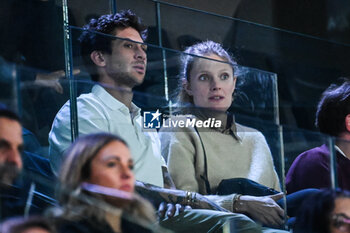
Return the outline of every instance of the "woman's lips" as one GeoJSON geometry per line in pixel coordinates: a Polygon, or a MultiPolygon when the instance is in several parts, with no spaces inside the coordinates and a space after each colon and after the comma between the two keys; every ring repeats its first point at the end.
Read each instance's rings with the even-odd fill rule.
{"type": "Polygon", "coordinates": [[[209,97],[210,102],[211,101],[216,101],[214,102],[219,101],[220,101],[224,99],[224,97],[222,96],[213,96],[209,97]]]}
{"type": "Polygon", "coordinates": [[[133,190],[133,186],[129,185],[130,184],[126,184],[119,187],[119,189],[123,191],[130,192],[134,191],[133,190]]]}

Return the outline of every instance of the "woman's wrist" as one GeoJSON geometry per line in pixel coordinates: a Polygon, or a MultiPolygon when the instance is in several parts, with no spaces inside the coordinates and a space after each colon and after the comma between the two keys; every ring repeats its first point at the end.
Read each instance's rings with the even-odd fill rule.
{"type": "Polygon", "coordinates": [[[241,210],[242,202],[241,204],[240,199],[242,195],[243,194],[236,194],[233,198],[232,204],[232,208],[233,212],[237,213],[241,213],[242,212],[242,208],[241,210]]]}
{"type": "Polygon", "coordinates": [[[186,191],[184,201],[183,205],[184,203],[184,205],[188,205],[190,206],[194,204],[194,202],[195,204],[197,200],[196,197],[197,193],[196,192],[186,191]]]}

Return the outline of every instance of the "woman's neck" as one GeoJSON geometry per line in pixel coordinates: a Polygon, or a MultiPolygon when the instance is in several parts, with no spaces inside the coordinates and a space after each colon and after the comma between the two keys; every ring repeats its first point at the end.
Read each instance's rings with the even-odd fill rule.
{"type": "Polygon", "coordinates": [[[107,212],[105,216],[106,218],[107,223],[110,225],[114,232],[119,233],[123,232],[122,231],[121,226],[121,215],[116,215],[115,213],[107,212]]]}
{"type": "Polygon", "coordinates": [[[227,112],[221,111],[205,108],[199,108],[198,111],[200,115],[207,119],[210,118],[215,118],[213,119],[221,121],[222,128],[225,129],[226,129],[227,125],[227,119],[228,117],[227,112]]]}

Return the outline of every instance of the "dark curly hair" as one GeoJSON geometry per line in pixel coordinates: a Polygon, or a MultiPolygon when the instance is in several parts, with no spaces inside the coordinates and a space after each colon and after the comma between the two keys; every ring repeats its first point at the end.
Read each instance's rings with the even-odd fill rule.
{"type": "Polygon", "coordinates": [[[21,124],[21,121],[18,115],[17,114],[10,110],[4,105],[0,103],[0,118],[6,118],[11,120],[16,121],[21,124]]]}
{"type": "Polygon", "coordinates": [[[298,211],[295,224],[293,230],[294,233],[330,233],[331,218],[331,214],[335,207],[335,200],[338,198],[350,198],[350,194],[348,191],[337,189],[338,190],[325,189],[311,195],[306,199],[304,201],[298,211]]]}
{"type": "Polygon", "coordinates": [[[131,27],[138,31],[142,39],[145,41],[147,37],[147,30],[146,26],[141,23],[141,19],[134,13],[130,10],[124,10],[115,14],[103,15],[97,19],[91,19],[89,24],[85,25],[82,33],[79,39],[81,47],[81,55],[83,59],[84,64],[87,70],[90,74],[93,81],[98,81],[98,77],[96,73],[96,69],[95,65],[90,58],[90,54],[94,51],[101,51],[110,54],[111,52],[111,41],[114,40],[114,34],[117,29],[122,29],[126,28],[131,27]],[[103,34],[108,34],[113,36],[107,36],[103,34]]]}
{"type": "Polygon", "coordinates": [[[323,93],[319,102],[317,109],[316,116],[316,120],[315,124],[320,130],[320,132],[334,136],[340,136],[338,135],[346,130],[345,122],[345,118],[350,112],[350,80],[346,78],[340,79],[343,81],[341,85],[333,84],[326,89],[323,93]]]}

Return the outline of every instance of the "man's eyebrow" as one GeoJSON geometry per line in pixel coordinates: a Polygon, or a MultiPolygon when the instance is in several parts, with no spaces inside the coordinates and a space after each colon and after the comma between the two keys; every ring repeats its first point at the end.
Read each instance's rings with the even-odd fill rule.
{"type": "Polygon", "coordinates": [[[138,44],[140,44],[142,46],[148,46],[146,42],[143,41],[143,42],[136,41],[128,38],[116,37],[114,37],[113,40],[120,41],[120,43],[125,42],[133,43],[138,44]]]}
{"type": "Polygon", "coordinates": [[[6,147],[10,147],[10,143],[6,140],[4,139],[0,139],[0,148],[6,147]]]}

